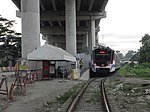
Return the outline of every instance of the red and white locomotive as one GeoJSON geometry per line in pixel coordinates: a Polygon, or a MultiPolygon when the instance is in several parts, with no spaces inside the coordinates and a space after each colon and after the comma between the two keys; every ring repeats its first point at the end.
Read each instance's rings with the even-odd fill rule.
{"type": "Polygon", "coordinates": [[[108,47],[104,47],[103,46],[99,47],[95,49],[92,51],[92,55],[91,59],[92,59],[90,63],[90,78],[94,77],[98,77],[99,76],[108,74],[112,72],[113,72],[120,67],[120,62],[119,58],[115,52],[115,51],[108,47]]]}

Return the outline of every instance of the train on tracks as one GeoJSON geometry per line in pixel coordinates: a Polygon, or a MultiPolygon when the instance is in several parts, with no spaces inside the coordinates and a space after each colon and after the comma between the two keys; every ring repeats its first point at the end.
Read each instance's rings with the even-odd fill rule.
{"type": "Polygon", "coordinates": [[[118,69],[120,68],[120,60],[116,52],[112,49],[108,47],[102,46],[99,47],[94,49],[92,52],[90,64],[90,78],[94,77],[98,77],[105,74],[105,75],[109,75],[110,73],[114,72],[118,69]]]}

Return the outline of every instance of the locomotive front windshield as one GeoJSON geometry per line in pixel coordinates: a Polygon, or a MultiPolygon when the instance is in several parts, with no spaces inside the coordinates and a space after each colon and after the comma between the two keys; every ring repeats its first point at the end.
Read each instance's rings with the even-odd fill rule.
{"type": "Polygon", "coordinates": [[[106,50],[99,49],[95,50],[95,59],[101,61],[110,61],[111,59],[111,50],[106,50]]]}

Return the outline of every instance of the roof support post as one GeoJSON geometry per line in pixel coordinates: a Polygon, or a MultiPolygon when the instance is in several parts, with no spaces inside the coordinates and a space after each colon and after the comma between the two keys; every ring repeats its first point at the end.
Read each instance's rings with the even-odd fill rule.
{"type": "Polygon", "coordinates": [[[95,20],[91,20],[91,34],[92,42],[92,46],[91,50],[93,50],[95,46],[95,20]]]}
{"type": "Polygon", "coordinates": [[[39,0],[21,0],[21,11],[22,27],[22,58],[26,58],[28,53],[29,53],[36,49],[40,46],[40,17],[39,0]]]}
{"type": "Polygon", "coordinates": [[[75,56],[77,51],[75,50],[77,50],[76,43],[76,5],[75,1],[77,0],[65,0],[65,12],[66,28],[66,51],[70,53],[75,56]]]}
{"type": "Polygon", "coordinates": [[[89,28],[88,31],[89,29],[88,34],[88,44],[89,51],[90,55],[95,46],[95,20],[91,19],[90,19],[88,27],[89,28]]]}

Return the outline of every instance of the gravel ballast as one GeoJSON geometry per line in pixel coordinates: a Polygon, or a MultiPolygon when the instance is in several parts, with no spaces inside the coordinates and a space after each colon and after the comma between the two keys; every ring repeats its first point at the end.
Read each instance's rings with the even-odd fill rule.
{"type": "Polygon", "coordinates": [[[111,106],[112,111],[117,112],[149,112],[150,108],[150,80],[149,80],[146,78],[139,78],[127,77],[123,77],[115,75],[116,76],[111,77],[105,82],[108,99],[110,103],[110,108],[111,106]]]}

